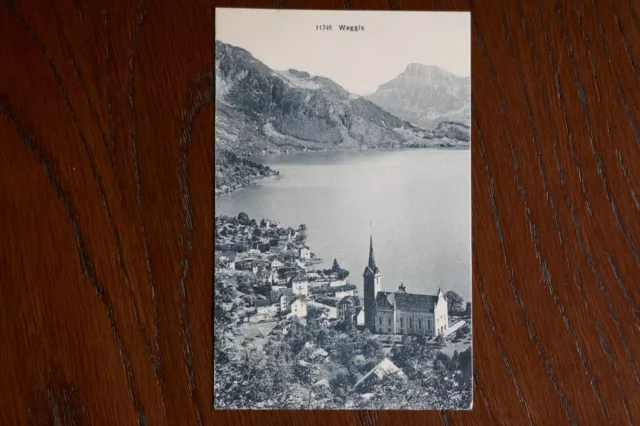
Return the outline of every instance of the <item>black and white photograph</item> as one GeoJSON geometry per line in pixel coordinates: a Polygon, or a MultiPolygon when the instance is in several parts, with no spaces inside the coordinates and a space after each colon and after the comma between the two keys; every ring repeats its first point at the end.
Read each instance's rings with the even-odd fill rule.
{"type": "Polygon", "coordinates": [[[215,232],[213,317],[214,407],[218,409],[310,409],[471,410],[472,390],[471,107],[470,13],[464,12],[338,11],[243,9],[219,8],[215,9],[215,232]]]}

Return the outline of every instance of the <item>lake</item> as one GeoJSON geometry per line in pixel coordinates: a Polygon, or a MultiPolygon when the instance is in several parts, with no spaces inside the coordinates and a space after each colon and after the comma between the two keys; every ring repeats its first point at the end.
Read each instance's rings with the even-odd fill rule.
{"type": "Polygon", "coordinates": [[[275,156],[257,157],[253,160],[268,165],[280,171],[280,176],[261,180],[236,192],[215,196],[215,215],[236,215],[243,211],[256,220],[266,218],[278,221],[283,226],[296,228],[302,223],[307,225],[307,244],[316,255],[324,259],[322,266],[329,268],[336,257],[342,268],[350,271],[349,281],[362,289],[362,274],[368,260],[370,232],[373,236],[376,264],[381,269],[383,290],[396,290],[402,281],[409,292],[435,294],[439,288],[456,291],[468,302],[471,296],[471,150],[410,149],[406,150],[382,150],[300,153],[275,156]]]}

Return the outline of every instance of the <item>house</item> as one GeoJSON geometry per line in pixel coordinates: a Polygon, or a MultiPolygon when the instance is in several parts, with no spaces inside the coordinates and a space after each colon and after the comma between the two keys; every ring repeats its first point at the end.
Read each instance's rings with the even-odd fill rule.
{"type": "Polygon", "coordinates": [[[307,314],[307,303],[304,297],[296,297],[289,305],[289,311],[291,316],[296,316],[299,318],[306,318],[307,314]]]}
{"type": "Polygon", "coordinates": [[[392,376],[396,376],[403,379],[407,377],[402,370],[395,365],[392,361],[387,358],[385,358],[355,384],[354,389],[355,390],[360,393],[366,393],[371,391],[373,386],[380,381],[392,376]]]}
{"type": "Polygon", "coordinates": [[[466,304],[466,308],[464,314],[465,317],[470,318],[471,318],[472,314],[471,307],[471,302],[467,302],[466,304]]]}
{"type": "Polygon", "coordinates": [[[302,261],[298,259],[296,259],[295,262],[296,267],[306,272],[307,268],[305,263],[302,261]]]}
{"type": "Polygon", "coordinates": [[[260,259],[259,259],[255,261],[254,262],[253,266],[257,267],[258,271],[267,271],[269,264],[267,261],[260,259]]]}
{"type": "Polygon", "coordinates": [[[258,299],[255,303],[256,310],[256,314],[261,315],[268,315],[272,316],[277,314],[278,310],[278,304],[271,304],[270,300],[264,299],[258,299]]]}
{"type": "Polygon", "coordinates": [[[307,296],[309,293],[309,282],[307,279],[306,274],[299,274],[292,278],[291,283],[291,287],[294,294],[307,296]]]}
{"type": "Polygon", "coordinates": [[[355,296],[345,296],[339,301],[337,305],[337,309],[338,317],[344,320],[355,323],[356,317],[356,309],[360,307],[360,301],[359,297],[355,296]]]}
{"type": "Polygon", "coordinates": [[[334,293],[334,297],[337,299],[341,299],[347,296],[356,296],[358,293],[357,288],[355,285],[349,284],[345,284],[347,285],[331,288],[331,289],[334,293]]]}
{"type": "Polygon", "coordinates": [[[365,312],[363,307],[360,307],[356,308],[356,325],[359,326],[364,326],[365,324],[365,312]]]}
{"type": "Polygon", "coordinates": [[[290,289],[286,289],[282,290],[273,291],[275,290],[270,291],[270,303],[277,305],[278,312],[282,313],[287,312],[288,305],[287,304],[287,298],[293,299],[293,291],[290,289]]]}
{"type": "Polygon", "coordinates": [[[273,257],[270,262],[270,266],[271,270],[277,271],[283,268],[284,266],[284,262],[278,257],[273,257]]]}
{"type": "Polygon", "coordinates": [[[254,271],[254,258],[249,257],[241,260],[237,259],[235,263],[235,269],[238,270],[248,271],[257,272],[257,266],[254,271]]]}
{"type": "Polygon", "coordinates": [[[310,259],[311,257],[311,253],[308,247],[302,246],[304,247],[299,248],[298,253],[298,257],[303,260],[310,259]]]}
{"type": "Polygon", "coordinates": [[[332,306],[327,304],[322,301],[309,301],[307,304],[322,312],[321,317],[332,319],[337,319],[338,315],[336,306],[332,306]]]}
{"type": "Polygon", "coordinates": [[[381,291],[377,293],[375,311],[375,332],[383,334],[402,334],[436,336],[445,333],[448,329],[448,322],[447,301],[440,289],[437,296],[407,293],[402,283],[397,292],[389,292],[381,291]]]}
{"type": "Polygon", "coordinates": [[[332,287],[341,287],[347,284],[346,283],[344,280],[343,280],[334,280],[330,282],[329,286],[332,287]]]}
{"type": "Polygon", "coordinates": [[[221,253],[220,254],[219,259],[217,264],[222,267],[230,269],[236,269],[236,253],[231,251],[226,251],[221,253]]]}
{"type": "Polygon", "coordinates": [[[277,324],[271,331],[269,334],[270,335],[286,335],[287,333],[287,329],[280,324],[277,324]]]}
{"type": "Polygon", "coordinates": [[[329,283],[328,281],[321,280],[317,280],[315,281],[309,281],[309,288],[313,290],[314,289],[328,287],[329,283]]]}

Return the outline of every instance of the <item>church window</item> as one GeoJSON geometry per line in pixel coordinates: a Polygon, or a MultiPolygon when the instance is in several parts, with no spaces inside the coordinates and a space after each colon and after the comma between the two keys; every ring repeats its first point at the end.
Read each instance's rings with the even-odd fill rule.
{"type": "Polygon", "coordinates": [[[391,333],[391,328],[388,328],[388,332],[391,333]]]}
{"type": "Polygon", "coordinates": [[[412,328],[413,323],[412,318],[409,318],[409,329],[413,329],[412,328]]]}
{"type": "Polygon", "coordinates": [[[400,326],[402,329],[403,325],[403,318],[400,318],[400,326]]]}
{"type": "Polygon", "coordinates": [[[430,319],[428,319],[428,325],[427,323],[428,326],[429,331],[431,328],[431,324],[430,319]]]}
{"type": "Polygon", "coordinates": [[[379,324],[382,324],[382,317],[379,317],[379,324]]]}
{"type": "Polygon", "coordinates": [[[391,325],[392,321],[390,317],[388,319],[388,325],[391,325]]]}
{"type": "Polygon", "coordinates": [[[422,330],[422,319],[418,319],[418,329],[421,330],[422,330]]]}

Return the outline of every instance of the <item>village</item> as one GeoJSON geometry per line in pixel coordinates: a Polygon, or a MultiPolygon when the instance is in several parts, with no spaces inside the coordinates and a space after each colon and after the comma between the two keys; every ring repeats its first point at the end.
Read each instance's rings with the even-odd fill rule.
{"type": "Polygon", "coordinates": [[[336,260],[330,270],[312,270],[313,266],[323,262],[305,245],[306,235],[306,225],[301,225],[297,229],[280,227],[278,223],[264,219],[258,223],[240,214],[238,218],[216,217],[216,242],[215,269],[223,271],[246,271],[253,274],[258,282],[269,288],[268,294],[258,294],[251,309],[246,310],[248,322],[274,321],[278,319],[295,316],[302,320],[307,317],[309,308],[321,311],[320,316],[328,321],[348,318],[358,325],[364,325],[364,314],[361,308],[356,286],[345,281],[349,273],[341,268],[336,260]]]}
{"type": "MultiPolygon", "coordinates": [[[[373,241],[371,245],[369,264],[365,270],[365,297],[361,300],[357,287],[348,281],[349,271],[341,268],[336,258],[329,269],[318,268],[323,261],[314,254],[306,244],[306,225],[301,225],[296,229],[282,227],[276,222],[265,219],[258,221],[241,212],[237,217],[220,216],[215,218],[215,275],[220,294],[215,295],[217,304],[224,312],[215,315],[225,315],[231,326],[217,332],[224,335],[225,345],[238,348],[251,348],[258,353],[266,353],[274,343],[292,339],[298,327],[307,328],[307,333],[332,333],[336,336],[351,336],[352,340],[365,339],[380,350],[373,363],[352,376],[351,388],[357,393],[372,397],[371,389],[386,376],[402,377],[406,374],[391,359],[397,359],[403,345],[421,344],[425,350],[443,354],[447,359],[457,359],[460,353],[470,353],[471,337],[470,323],[471,305],[463,306],[460,296],[440,291],[437,296],[407,294],[404,283],[394,292],[379,291],[379,271],[373,258],[373,241]],[[395,313],[393,325],[390,317],[377,318],[388,314],[382,305],[389,304],[387,298],[400,308],[418,311],[431,303],[431,321],[428,316],[403,318],[406,312],[400,310],[395,313]],[[367,292],[373,294],[379,311],[367,321],[365,307],[371,297],[367,292]],[[367,278],[367,270],[375,270],[376,276],[367,278]],[[233,289],[227,282],[235,282],[233,289]],[[446,312],[438,312],[442,307],[446,312]]],[[[306,338],[299,353],[309,352],[308,360],[300,360],[302,366],[320,362],[322,372],[316,377],[333,377],[325,369],[326,362],[330,362],[330,345],[314,346],[313,339],[306,338]]],[[[214,335],[221,345],[223,339],[214,335]]]]}

